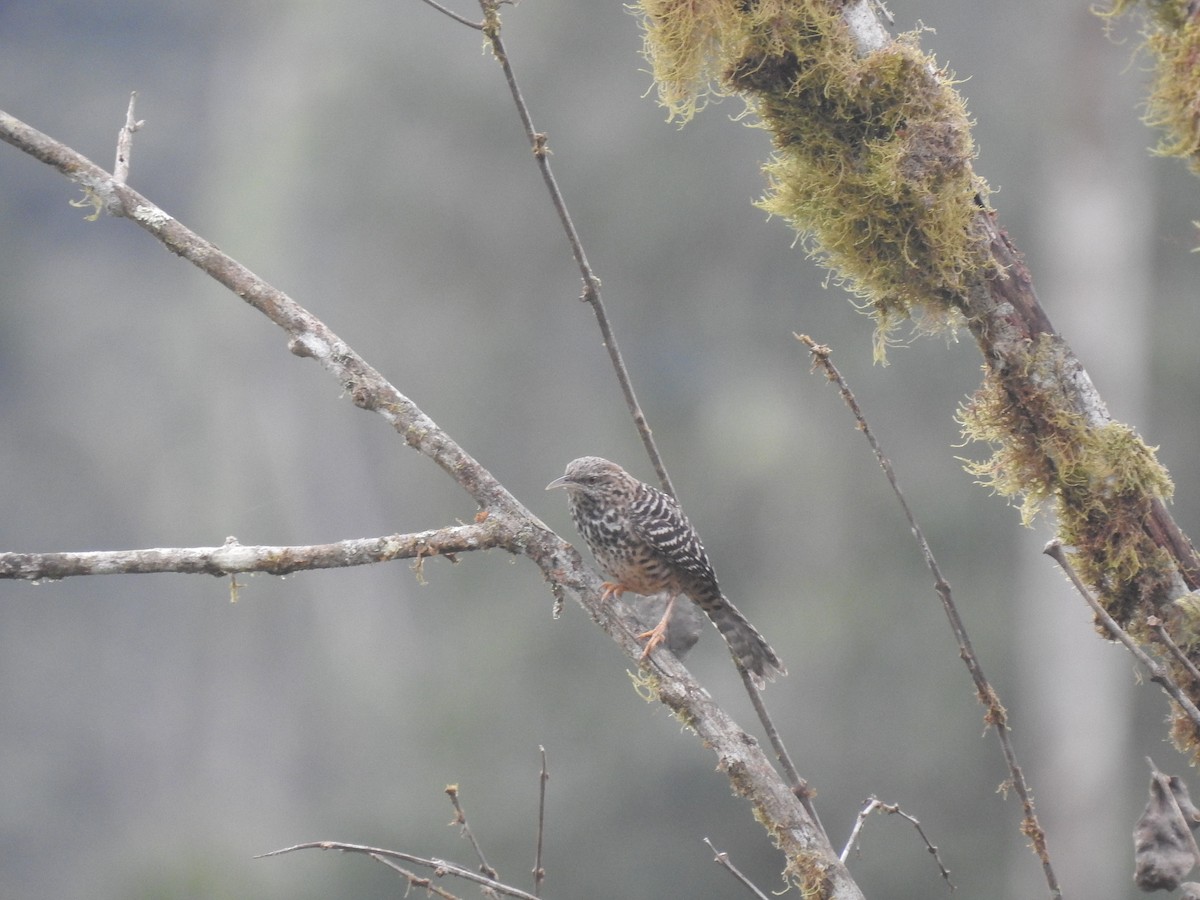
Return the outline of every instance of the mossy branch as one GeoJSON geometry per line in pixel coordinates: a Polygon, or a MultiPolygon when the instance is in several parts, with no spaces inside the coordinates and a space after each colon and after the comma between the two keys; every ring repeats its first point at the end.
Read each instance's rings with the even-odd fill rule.
{"type": "MultiPolygon", "coordinates": [[[[1057,514],[1060,540],[1071,549],[1074,563],[1116,621],[1136,632],[1149,614],[1167,618],[1182,646],[1198,647],[1197,633],[1176,602],[1200,586],[1200,557],[1165,509],[1171,494],[1170,476],[1133,429],[1112,421],[1083,366],[1052,325],[1039,301],[1029,272],[989,206],[987,185],[974,171],[970,122],[951,75],[920,49],[915,32],[890,39],[876,20],[868,0],[642,0],[646,52],[658,80],[661,100],[675,118],[685,122],[713,95],[736,95],[746,103],[756,125],[771,133],[774,148],[761,207],[788,220],[831,274],[863,301],[877,320],[876,354],[882,357],[892,328],[906,320],[927,331],[968,328],[984,357],[984,385],[959,414],[966,438],[992,445],[992,457],[967,466],[986,485],[1019,503],[1024,521],[1049,503],[1057,514]]],[[[1200,744],[1189,724],[1183,744],[1194,751],[1200,744]]]]}

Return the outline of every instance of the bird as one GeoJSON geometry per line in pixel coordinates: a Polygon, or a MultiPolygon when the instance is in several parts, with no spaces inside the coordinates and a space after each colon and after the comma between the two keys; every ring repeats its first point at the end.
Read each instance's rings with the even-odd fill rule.
{"type": "Polygon", "coordinates": [[[769,644],[723,593],[700,538],[673,497],[637,479],[615,463],[599,457],[585,456],[568,463],[564,474],[547,485],[546,490],[565,488],[571,518],[607,580],[603,583],[602,601],[618,597],[627,591],[646,596],[666,591],[668,598],[664,615],[656,626],[638,637],[645,642],[643,661],[664,641],[678,596],[684,595],[701,608],[722,634],[737,664],[751,675],[757,687],[779,675],[786,675],[785,667],[769,644]]]}

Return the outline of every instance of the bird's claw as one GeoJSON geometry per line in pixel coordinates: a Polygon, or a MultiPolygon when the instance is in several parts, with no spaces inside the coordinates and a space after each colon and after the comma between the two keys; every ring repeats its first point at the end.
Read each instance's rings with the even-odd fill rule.
{"type": "Polygon", "coordinates": [[[641,661],[648,659],[653,650],[665,642],[666,638],[666,621],[664,620],[651,630],[638,635],[638,639],[646,641],[645,646],[641,655],[641,661]]]}
{"type": "Polygon", "coordinates": [[[617,582],[610,582],[606,581],[601,583],[601,602],[607,602],[613,599],[619,599],[627,590],[625,586],[617,582]]]}

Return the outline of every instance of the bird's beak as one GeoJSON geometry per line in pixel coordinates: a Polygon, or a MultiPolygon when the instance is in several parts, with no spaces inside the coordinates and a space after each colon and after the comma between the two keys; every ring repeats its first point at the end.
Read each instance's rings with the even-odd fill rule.
{"type": "Polygon", "coordinates": [[[561,487],[567,487],[570,483],[566,475],[564,475],[557,478],[546,486],[545,490],[548,490],[561,487]]]}

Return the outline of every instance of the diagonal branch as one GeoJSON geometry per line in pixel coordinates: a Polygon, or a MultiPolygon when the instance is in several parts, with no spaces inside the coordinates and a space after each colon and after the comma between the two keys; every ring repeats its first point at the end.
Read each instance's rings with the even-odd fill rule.
{"type": "Polygon", "coordinates": [[[467,491],[482,509],[496,508],[523,515],[536,521],[494,478],[415,405],[324,324],[293,299],[220,250],[135,191],[80,154],[0,110],[0,139],[53,167],[84,188],[86,202],[96,210],[130,219],[159,240],[167,249],[192,263],[270,319],[287,333],[292,354],[312,358],[337,379],[356,406],[382,415],[410,446],[432,459],[467,491]]]}
{"type": "Polygon", "coordinates": [[[583,282],[582,300],[591,306],[628,408],[643,444],[665,492],[674,496],[673,486],[654,439],[646,417],[638,402],[631,378],[620,351],[600,292],[600,281],[588,261],[581,238],[576,229],[550,164],[550,151],[547,145],[547,135],[535,129],[531,114],[518,85],[515,73],[501,38],[501,27],[498,12],[499,0],[479,0],[484,16],[483,31],[495,57],[501,66],[540,171],[569,243],[583,282]]]}
{"type": "MultiPolygon", "coordinates": [[[[1001,495],[1019,498],[1026,521],[1047,501],[1056,507],[1058,537],[1071,552],[1074,566],[1115,621],[1127,629],[1141,629],[1151,614],[1166,619],[1180,647],[1200,648],[1200,632],[1187,617],[1161,616],[1200,586],[1200,556],[1168,511],[1171,479],[1151,448],[1127,425],[1114,421],[1078,357],[1054,327],[1039,301],[1030,273],[988,203],[989,187],[975,172],[972,123],[951,76],[919,47],[914,35],[891,38],[878,22],[870,0],[802,0],[781,4],[640,0],[647,48],[664,105],[685,122],[715,93],[741,95],[773,140],[775,152],[766,170],[770,184],[761,208],[787,219],[820,259],[869,305],[878,322],[877,347],[881,355],[889,330],[910,319],[923,331],[969,329],[986,365],[983,385],[959,413],[965,438],[991,446],[990,459],[968,463],[968,470],[1001,495]]],[[[1200,757],[1200,727],[1178,718],[1175,742],[1200,757]]],[[[1200,664],[1200,649],[1187,654],[1200,664]]],[[[1200,692],[1187,688],[1199,706],[1200,692]]]]}
{"type": "Polygon", "coordinates": [[[830,348],[817,343],[808,335],[795,335],[806,346],[813,357],[813,367],[822,366],[829,380],[834,383],[855,420],[859,430],[868,441],[904,514],[934,583],[934,587],[959,647],[959,655],[967,668],[976,690],[977,699],[986,707],[985,722],[995,731],[1009,770],[1011,782],[1022,804],[1024,815],[1020,830],[1030,838],[1032,848],[1040,860],[1051,896],[1057,898],[1062,896],[1047,846],[1045,833],[1036,815],[1031,790],[1017,761],[1016,752],[1010,737],[1007,712],[994,688],[986,677],[953,598],[950,584],[945,578],[929,544],[901,488],[893,466],[882,448],[845,380],[830,358],[830,348]]]}
{"type": "MultiPolygon", "coordinates": [[[[1129,633],[1117,623],[1091,593],[1079,577],[1059,541],[1051,540],[1042,551],[1062,568],[1076,590],[1084,599],[1093,612],[1098,623],[1102,624],[1112,639],[1120,642],[1148,672],[1152,681],[1158,684],[1175,701],[1183,715],[1187,716],[1196,727],[1200,729],[1200,710],[1184,692],[1179,684],[1164,665],[1149,655],[1129,633]]],[[[1190,662],[1184,658],[1183,663],[1190,666],[1190,662]]]]}
{"type": "MultiPolygon", "coordinates": [[[[60,171],[84,189],[86,202],[96,211],[131,219],[169,248],[227,287],[287,332],[289,349],[297,356],[313,359],[338,380],[357,407],[382,415],[409,445],[434,461],[482,507],[477,525],[431,533],[454,537],[477,535],[482,542],[491,527],[501,528],[505,538],[494,545],[528,557],[541,569],[559,603],[573,598],[628,656],[649,671],[656,696],[718,757],[718,769],[726,774],[735,792],[750,801],[756,816],[788,859],[785,874],[809,893],[847,900],[863,896],[820,828],[759,747],[758,742],[729,717],[677,659],[664,651],[643,662],[637,627],[623,602],[600,603],[600,580],[583,563],[579,554],[528,510],[411,400],[402,394],[323,323],[282,291],[278,290],[80,154],[0,110],[0,139],[60,171]]],[[[25,554],[0,554],[0,566],[13,564],[25,554]]],[[[419,557],[418,536],[411,536],[413,555],[419,557]]]]}
{"type": "Polygon", "coordinates": [[[479,884],[485,889],[522,900],[538,900],[535,896],[487,876],[476,873],[469,869],[438,858],[425,858],[403,852],[383,848],[329,841],[315,841],[300,844],[259,855],[254,858],[265,858],[308,849],[334,850],[368,855],[380,861],[397,860],[431,868],[437,876],[450,875],[479,884]]]}

